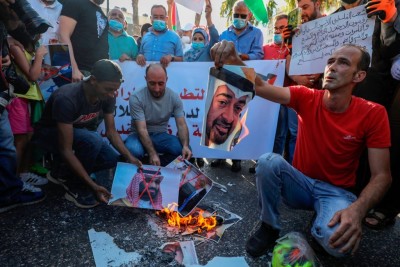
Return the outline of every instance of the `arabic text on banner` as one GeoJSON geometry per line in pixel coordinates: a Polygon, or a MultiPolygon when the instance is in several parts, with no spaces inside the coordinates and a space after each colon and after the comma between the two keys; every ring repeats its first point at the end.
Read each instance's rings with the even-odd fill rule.
{"type": "MultiPolygon", "coordinates": [[[[190,145],[195,157],[241,159],[256,159],[263,154],[272,151],[276,129],[277,119],[279,109],[279,105],[261,98],[257,96],[249,103],[246,123],[249,133],[232,151],[218,151],[200,145],[203,118],[206,114],[205,109],[206,94],[210,67],[215,65],[211,62],[180,62],[176,63],[172,63],[167,67],[168,77],[167,86],[177,93],[183,101],[186,122],[189,130],[190,145]]],[[[124,62],[122,63],[115,61],[120,65],[123,72],[124,82],[117,92],[117,99],[115,113],[114,113],[117,130],[124,140],[130,132],[131,122],[131,117],[129,111],[129,97],[133,92],[146,86],[145,77],[145,67],[140,67],[134,62],[124,62]]],[[[256,72],[264,75],[273,74],[277,74],[275,85],[282,86],[284,78],[285,60],[276,61],[255,60],[246,62],[248,66],[254,68],[256,72]]],[[[169,134],[176,134],[176,129],[175,120],[171,118],[168,128],[169,134]]],[[[105,137],[105,131],[103,122],[98,129],[101,134],[105,137]]]]}

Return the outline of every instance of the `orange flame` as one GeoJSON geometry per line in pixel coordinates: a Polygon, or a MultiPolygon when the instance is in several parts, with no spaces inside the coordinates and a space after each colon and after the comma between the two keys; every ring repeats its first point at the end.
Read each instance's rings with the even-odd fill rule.
{"type": "Polygon", "coordinates": [[[165,208],[155,213],[159,216],[167,219],[169,225],[175,227],[197,227],[197,232],[200,233],[204,230],[209,231],[217,226],[217,221],[215,216],[207,217],[203,217],[204,210],[200,210],[195,216],[190,215],[186,217],[182,217],[178,212],[172,210],[165,208]]]}

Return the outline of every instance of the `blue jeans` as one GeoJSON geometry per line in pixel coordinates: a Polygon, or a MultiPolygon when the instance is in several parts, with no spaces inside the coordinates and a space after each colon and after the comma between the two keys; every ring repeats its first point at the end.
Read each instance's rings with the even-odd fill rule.
{"type": "Polygon", "coordinates": [[[298,209],[315,210],[316,217],[311,230],[312,235],[327,252],[336,257],[347,256],[339,252],[339,248],[334,249],[329,246],[329,239],[338,226],[338,224],[332,227],[327,226],[329,222],[337,211],[347,208],[351,204],[356,200],[356,196],[352,193],[346,190],[318,180],[308,177],[293,167],[279,155],[272,153],[268,153],[261,156],[258,161],[256,169],[256,178],[259,201],[261,209],[261,220],[276,229],[281,229],[278,207],[282,198],[288,206],[298,209]]]}
{"type": "MultiPolygon", "coordinates": [[[[167,133],[149,133],[150,138],[157,153],[160,153],[172,155],[174,157],[178,157],[182,152],[183,147],[178,137],[167,133]]],[[[137,134],[133,133],[133,134],[129,135],[125,142],[126,147],[127,147],[131,154],[140,159],[142,159],[147,152],[143,146],[137,134]]]]}
{"type": "MultiPolygon", "coordinates": [[[[105,142],[98,132],[74,128],[73,131],[73,143],[72,147],[75,155],[79,160],[88,174],[101,170],[112,168],[116,166],[119,157],[118,153],[113,150],[112,147],[105,142]]],[[[59,155],[58,132],[57,128],[37,128],[33,137],[33,142],[45,151],[59,155]]],[[[60,176],[68,178],[68,174],[72,171],[66,168],[60,176]]]]}
{"type": "Polygon", "coordinates": [[[273,152],[282,155],[284,151],[286,142],[286,137],[289,130],[289,134],[290,132],[288,163],[292,164],[294,152],[295,147],[297,138],[297,129],[298,127],[297,114],[294,110],[283,105],[280,106],[277,128],[274,143],[273,152]]]}
{"type": "Polygon", "coordinates": [[[16,157],[16,150],[14,144],[14,139],[13,134],[11,130],[8,118],[8,114],[5,109],[1,115],[0,113],[0,202],[4,203],[8,201],[16,194],[20,192],[22,188],[22,184],[21,180],[17,178],[16,173],[17,158],[16,157]]]}

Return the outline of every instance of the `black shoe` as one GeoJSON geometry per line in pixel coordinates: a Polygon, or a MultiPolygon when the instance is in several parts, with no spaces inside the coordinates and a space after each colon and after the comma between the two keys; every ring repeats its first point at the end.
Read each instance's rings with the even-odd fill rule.
{"type": "Polygon", "coordinates": [[[249,169],[249,173],[253,173],[252,174],[256,173],[256,169],[255,171],[257,163],[256,163],[251,167],[249,169]]]}
{"type": "Polygon", "coordinates": [[[51,172],[49,172],[46,174],[46,178],[51,182],[55,184],[63,186],[67,191],[68,189],[65,184],[67,180],[60,177],[59,177],[51,172]]]}
{"type": "Polygon", "coordinates": [[[46,198],[46,195],[42,192],[21,191],[14,196],[13,195],[12,199],[5,203],[0,203],[0,213],[16,208],[20,206],[25,206],[34,204],[38,203],[42,201],[46,198]]]}
{"type": "Polygon", "coordinates": [[[232,164],[231,169],[232,172],[239,172],[241,169],[241,160],[232,160],[232,164]]]}
{"type": "Polygon", "coordinates": [[[218,167],[222,164],[223,160],[221,159],[216,159],[212,161],[211,160],[210,166],[213,167],[218,167]]]}
{"type": "Polygon", "coordinates": [[[67,190],[64,196],[66,200],[73,202],[77,207],[81,208],[85,208],[87,209],[92,208],[98,205],[99,205],[99,203],[96,198],[94,194],[89,188],[84,188],[83,186],[81,187],[77,187],[71,188],[67,190]]]}
{"type": "Polygon", "coordinates": [[[247,253],[253,257],[259,257],[265,254],[271,249],[275,246],[275,242],[279,237],[279,230],[274,229],[270,226],[263,222],[262,222],[260,227],[248,240],[246,244],[246,249],[247,253]]]}
{"type": "Polygon", "coordinates": [[[199,168],[203,167],[205,163],[203,158],[196,158],[196,164],[199,168]]]}

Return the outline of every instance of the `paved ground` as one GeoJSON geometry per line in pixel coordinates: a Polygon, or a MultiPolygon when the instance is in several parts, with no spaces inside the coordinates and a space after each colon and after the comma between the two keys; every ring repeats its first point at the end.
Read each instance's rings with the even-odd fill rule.
{"type": "MultiPolygon", "coordinates": [[[[142,255],[142,261],[136,265],[145,266],[166,266],[172,260],[159,253],[157,248],[162,244],[175,238],[156,235],[156,231],[148,223],[149,219],[155,218],[154,212],[144,210],[102,205],[90,210],[81,210],[62,198],[64,192],[58,186],[51,184],[44,187],[49,197],[43,202],[33,206],[19,208],[0,215],[0,266],[95,266],[94,260],[88,236],[88,230],[104,231],[114,238],[115,245],[126,251],[135,251],[142,255]]],[[[258,213],[254,175],[246,172],[252,162],[242,162],[243,171],[238,174],[231,173],[228,165],[220,168],[211,168],[207,166],[203,167],[204,172],[217,182],[226,185],[230,184],[226,193],[214,187],[203,202],[218,202],[223,207],[240,216],[244,219],[227,230],[219,243],[207,242],[197,245],[196,249],[200,264],[205,264],[216,256],[232,257],[237,256],[244,256],[249,266],[268,266],[269,256],[253,259],[247,256],[244,248],[246,239],[258,226],[258,213]]],[[[384,231],[372,231],[364,228],[364,237],[359,251],[353,258],[341,261],[322,254],[317,254],[323,266],[400,266],[400,218],[394,226],[384,231]]],[[[282,206],[283,234],[294,230],[306,233],[312,217],[311,212],[295,211],[282,206]]],[[[111,187],[112,177],[111,172],[102,172],[99,176],[99,180],[111,187]]],[[[169,266],[175,265],[173,261],[169,266]]]]}

